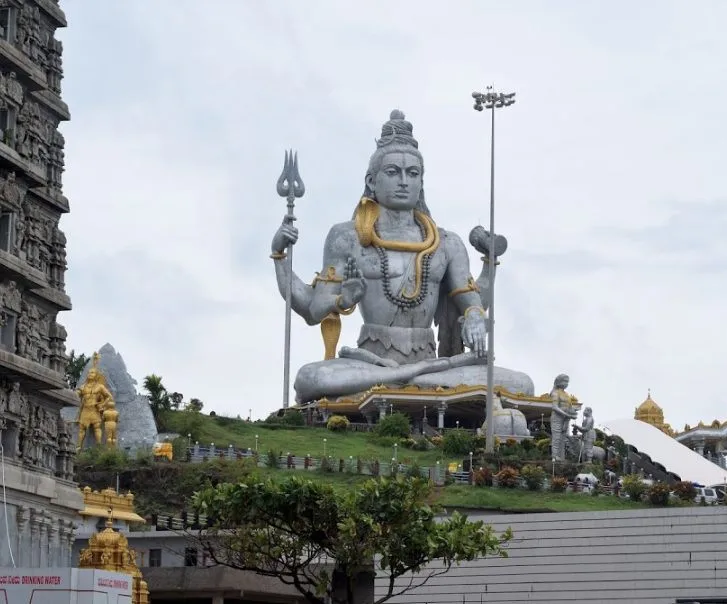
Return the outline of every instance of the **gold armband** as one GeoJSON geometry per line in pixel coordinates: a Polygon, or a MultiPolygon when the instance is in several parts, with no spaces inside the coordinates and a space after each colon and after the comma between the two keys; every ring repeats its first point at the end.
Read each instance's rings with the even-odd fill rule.
{"type": "Polygon", "coordinates": [[[284,252],[275,252],[271,253],[270,258],[276,260],[283,260],[287,258],[287,254],[284,252]]]}
{"type": "Polygon", "coordinates": [[[486,312],[482,307],[478,306],[469,306],[464,312],[464,317],[466,320],[470,312],[476,311],[480,312],[483,318],[486,318],[486,312]]]}
{"type": "Polygon", "coordinates": [[[311,284],[311,287],[315,287],[317,283],[342,283],[343,279],[336,274],[335,266],[330,266],[326,268],[325,274],[317,273],[316,274],[311,284]]]}
{"type": "Polygon", "coordinates": [[[355,303],[350,309],[344,309],[341,305],[341,295],[338,295],[335,300],[335,308],[337,313],[344,315],[349,315],[353,313],[357,307],[355,303]]]}
{"type": "MultiPolygon", "coordinates": [[[[489,262],[489,257],[485,255],[486,256],[482,256],[481,259],[485,264],[488,264],[489,262]]],[[[495,266],[498,266],[500,263],[500,261],[495,258],[495,263],[494,261],[495,266]]]]}
{"type": "Polygon", "coordinates": [[[472,292],[478,292],[481,290],[470,275],[466,286],[452,290],[449,294],[449,297],[454,297],[461,294],[472,292]]]}

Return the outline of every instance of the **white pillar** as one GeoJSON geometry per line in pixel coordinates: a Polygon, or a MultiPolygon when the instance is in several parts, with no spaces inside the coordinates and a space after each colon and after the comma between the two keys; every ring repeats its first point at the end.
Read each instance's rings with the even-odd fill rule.
{"type": "Polygon", "coordinates": [[[443,402],[439,404],[438,411],[438,429],[443,429],[444,427],[444,418],[445,412],[447,408],[447,403],[443,402]]]}
{"type": "Polygon", "coordinates": [[[377,406],[379,410],[379,421],[383,420],[386,416],[387,404],[385,401],[377,402],[377,406]]]}

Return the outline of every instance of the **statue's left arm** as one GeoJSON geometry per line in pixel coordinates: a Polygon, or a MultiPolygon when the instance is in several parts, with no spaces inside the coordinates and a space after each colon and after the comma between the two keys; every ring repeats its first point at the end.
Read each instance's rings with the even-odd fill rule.
{"type": "Polygon", "coordinates": [[[486,352],[486,312],[483,307],[478,288],[470,272],[469,257],[466,249],[462,241],[456,234],[449,232],[443,232],[443,238],[447,261],[447,266],[445,277],[448,294],[463,316],[463,337],[465,344],[479,356],[484,356],[486,352]]]}

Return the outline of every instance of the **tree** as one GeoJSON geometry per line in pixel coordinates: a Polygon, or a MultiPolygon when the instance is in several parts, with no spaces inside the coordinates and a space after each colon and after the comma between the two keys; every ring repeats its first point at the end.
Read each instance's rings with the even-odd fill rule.
{"type": "Polygon", "coordinates": [[[149,398],[149,403],[155,419],[159,424],[163,412],[171,409],[171,398],[162,382],[162,377],[155,374],[150,374],[144,378],[143,385],[149,398]]]}
{"type": "Polygon", "coordinates": [[[502,545],[512,537],[509,530],[499,536],[483,522],[471,522],[457,512],[442,522],[435,521],[435,510],[426,503],[431,493],[429,483],[417,478],[369,480],[353,491],[336,490],[330,485],[296,477],[278,483],[251,476],[238,484],[222,484],[195,494],[195,507],[212,518],[212,526],[195,537],[214,563],[278,578],[297,589],[310,604],[323,604],[329,596],[336,604],[354,604],[357,599],[356,583],[362,573],[373,573],[374,565],[388,576],[387,589],[373,604],[379,604],[422,585],[432,577],[446,572],[452,565],[487,555],[507,557],[502,545]],[[409,573],[413,573],[411,581],[396,582],[409,573]],[[440,563],[433,569],[426,566],[435,561],[440,563]],[[336,561],[325,565],[322,560],[336,561]]]}
{"type": "Polygon", "coordinates": [[[188,401],[187,407],[200,413],[203,407],[203,403],[200,399],[196,398],[193,398],[188,401]]]}
{"type": "Polygon", "coordinates": [[[83,353],[76,355],[75,351],[73,349],[68,356],[65,373],[66,382],[71,389],[77,388],[79,382],[83,371],[89,359],[89,357],[83,353]]]}
{"type": "Polygon", "coordinates": [[[170,399],[170,408],[174,410],[178,410],[181,406],[183,402],[184,395],[178,392],[174,392],[169,395],[170,399]]]}

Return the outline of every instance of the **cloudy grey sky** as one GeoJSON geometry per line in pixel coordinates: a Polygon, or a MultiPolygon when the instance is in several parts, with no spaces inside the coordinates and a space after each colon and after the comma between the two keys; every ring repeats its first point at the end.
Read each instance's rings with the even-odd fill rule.
{"type": "MultiPolygon", "coordinates": [[[[498,117],[497,227],[511,242],[498,274],[497,364],[530,373],[539,392],[548,391],[557,372],[569,372],[572,392],[594,408],[597,421],[630,416],[649,388],[674,426],[727,417],[724,402],[727,306],[727,183],[724,164],[727,153],[727,40],[724,36],[727,8],[723,2],[484,2],[477,0],[446,3],[392,2],[283,2],[160,0],[62,0],[70,26],[61,34],[65,47],[64,95],[74,118],[62,127],[67,140],[65,188],[73,210],[63,221],[69,248],[68,289],[75,307],[67,316],[69,348],[89,352],[109,341],[122,353],[134,378],[160,373],[167,387],[204,400],[208,411],[261,417],[281,402],[284,304],[277,293],[268,245],[286,209],[274,190],[285,147],[297,147],[307,192],[297,211],[301,234],[294,267],[306,281],[319,269],[323,240],[330,225],[348,219],[361,193],[368,157],[391,108],[401,108],[412,122],[425,159],[427,200],[437,223],[464,236],[488,215],[488,120],[472,110],[470,93],[494,81],[501,90],[518,92],[518,103],[498,117]]],[[[292,367],[323,357],[320,331],[294,316],[292,367]]],[[[343,343],[354,343],[360,323],[355,315],[344,319],[343,343]]],[[[472,250],[473,273],[480,270],[478,255],[472,250]]]]}

